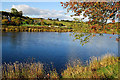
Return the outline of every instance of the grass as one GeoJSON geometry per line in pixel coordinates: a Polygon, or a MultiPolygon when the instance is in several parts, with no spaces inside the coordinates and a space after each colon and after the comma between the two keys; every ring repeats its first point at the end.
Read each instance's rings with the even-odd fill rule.
{"type": "Polygon", "coordinates": [[[51,70],[49,71],[45,71],[43,64],[39,62],[37,63],[18,63],[18,62],[11,64],[5,64],[3,65],[2,76],[4,78],[19,78],[17,79],[22,78],[46,78],[51,79],[55,78],[53,79],[63,78],[61,79],[66,78],[113,78],[111,79],[116,78],[118,78],[118,75],[120,75],[119,70],[118,65],[120,65],[120,57],[116,57],[112,55],[108,54],[105,55],[101,57],[90,57],[92,58],[88,61],[87,61],[86,65],[82,65],[80,60],[77,60],[73,62],[68,64],[66,69],[65,70],[61,72],[61,76],[59,76],[56,70],[56,69],[51,70]]]}
{"type": "Polygon", "coordinates": [[[101,68],[97,70],[97,73],[100,78],[107,78],[105,77],[112,78],[118,78],[118,75],[120,75],[118,71],[118,66],[120,63],[120,62],[118,63],[113,64],[115,65],[109,65],[105,67],[101,68]]]}
{"type": "Polygon", "coordinates": [[[39,25],[29,24],[31,25],[27,24],[24,24],[19,26],[34,26],[32,27],[36,26],[34,27],[45,26],[43,25],[39,25]]]}
{"type": "Polygon", "coordinates": [[[49,29],[48,25],[39,25],[35,24],[37,25],[33,24],[23,24],[19,26],[13,26],[7,25],[9,26],[2,25],[2,30],[7,32],[14,31],[23,32],[23,31],[19,29],[22,29],[27,32],[27,31],[30,32],[36,32],[34,31],[29,31],[29,29],[37,29],[41,27],[42,27],[42,29],[41,31],[37,30],[37,31],[41,32],[45,31],[54,32],[76,32],[74,31],[78,32],[82,33],[80,32],[85,33],[99,33],[114,34],[120,34],[119,24],[120,24],[120,23],[111,24],[110,23],[103,26],[103,27],[98,24],[90,24],[83,22],[84,23],[71,22],[57,21],[44,20],[44,22],[48,23],[52,23],[51,24],[52,27],[49,29]],[[58,27],[60,28],[57,28],[53,27],[58,25],[52,25],[54,22],[65,25],[66,27],[67,25],[67,28],[60,26],[58,27]],[[45,29],[47,30],[42,30],[44,29],[45,29]],[[61,30],[63,29],[64,31],[61,30]],[[94,25],[94,29],[93,27],[94,25]]]}
{"type": "Polygon", "coordinates": [[[88,65],[86,66],[78,64],[73,66],[69,65],[68,64],[67,69],[62,72],[62,77],[65,78],[118,78],[118,61],[120,64],[120,60],[119,62],[118,57],[115,57],[109,54],[108,54],[104,55],[104,56],[100,58],[99,56],[99,58],[95,57],[92,57],[91,60],[90,60],[88,65]]]}
{"type": "Polygon", "coordinates": [[[71,32],[74,30],[66,28],[62,28],[48,27],[44,27],[40,26],[42,27],[38,26],[40,27],[32,26],[28,26],[30,27],[24,26],[8,26],[7,28],[3,27],[2,29],[3,33],[4,31],[7,32],[71,32]]]}
{"type": "Polygon", "coordinates": [[[43,64],[39,63],[40,62],[36,63],[20,63],[16,62],[12,64],[5,64],[3,65],[3,69],[2,73],[3,71],[2,77],[5,78],[42,78],[44,75],[43,64]]]}

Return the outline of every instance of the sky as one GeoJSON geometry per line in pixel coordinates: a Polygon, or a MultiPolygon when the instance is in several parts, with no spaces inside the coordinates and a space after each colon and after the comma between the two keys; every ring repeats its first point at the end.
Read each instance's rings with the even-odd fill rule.
{"type": "MultiPolygon", "coordinates": [[[[67,20],[74,20],[72,19],[76,17],[71,17],[70,15],[74,13],[71,12],[67,14],[66,15],[67,10],[65,9],[63,9],[63,8],[60,3],[61,2],[2,2],[2,11],[6,11],[10,12],[11,10],[11,8],[15,8],[19,11],[23,11],[23,15],[25,16],[34,17],[39,18],[37,17],[42,18],[52,18],[54,19],[59,18],[60,20],[64,20],[62,19],[67,20]]],[[[80,17],[83,18],[82,14],[80,17]]],[[[85,20],[88,21],[88,19],[85,20]]]]}
{"type": "MultiPolygon", "coordinates": [[[[22,11],[24,16],[28,16],[34,18],[47,18],[45,19],[49,18],[53,18],[54,19],[59,18],[61,20],[73,20],[73,18],[83,18],[83,15],[75,17],[72,17],[69,15],[74,14],[72,12],[65,14],[67,11],[68,10],[64,9],[63,8],[61,5],[59,0],[58,1],[58,2],[54,0],[52,1],[50,0],[50,2],[47,2],[46,0],[43,1],[46,1],[46,2],[42,2],[43,0],[42,1],[41,0],[38,2],[36,2],[36,0],[33,2],[22,2],[23,0],[20,2],[15,1],[17,2],[12,1],[14,2],[7,2],[3,1],[2,4],[2,10],[0,7],[0,11],[3,10],[1,11],[6,11],[10,12],[11,10],[11,8],[15,8],[19,11],[22,11]]],[[[88,18],[88,17],[83,20],[85,21],[89,21],[88,18]]],[[[111,22],[109,19],[108,22],[111,22]]],[[[117,18],[116,21],[118,21],[117,18]]]]}

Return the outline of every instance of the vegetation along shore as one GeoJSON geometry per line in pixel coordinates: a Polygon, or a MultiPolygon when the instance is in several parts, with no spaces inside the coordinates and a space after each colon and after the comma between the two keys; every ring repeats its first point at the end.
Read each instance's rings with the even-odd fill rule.
{"type": "Polygon", "coordinates": [[[26,79],[33,78],[37,78],[35,79],[44,78],[49,79],[49,78],[53,79],[52,78],[58,79],[59,78],[63,79],[61,78],[109,78],[114,79],[112,78],[116,78],[120,77],[117,75],[120,75],[119,70],[120,61],[120,57],[117,57],[110,54],[107,54],[101,57],[91,57],[89,61],[86,61],[86,64],[82,65],[80,60],[77,60],[72,63],[68,63],[66,67],[66,69],[61,72],[61,76],[60,74],[59,76],[56,70],[57,69],[49,70],[51,71],[46,71],[44,68],[45,65],[39,62],[27,63],[21,63],[17,62],[9,64],[4,63],[2,69],[3,69],[2,72],[2,78],[4,79],[8,78],[9,79],[15,79],[28,78],[26,79]]]}

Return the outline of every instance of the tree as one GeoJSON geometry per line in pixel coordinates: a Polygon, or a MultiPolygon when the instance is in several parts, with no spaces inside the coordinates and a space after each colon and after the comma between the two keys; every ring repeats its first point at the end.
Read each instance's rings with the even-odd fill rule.
{"type": "Polygon", "coordinates": [[[17,17],[14,22],[15,22],[15,25],[19,26],[21,23],[21,18],[19,17],[17,17]]]}
{"type": "Polygon", "coordinates": [[[16,18],[14,17],[11,18],[11,23],[12,25],[16,25],[15,20],[16,22],[16,18]]]}
{"type": "Polygon", "coordinates": [[[41,18],[41,25],[44,25],[44,22],[41,18]]]}
{"type": "Polygon", "coordinates": [[[30,19],[29,24],[33,24],[33,20],[31,20],[30,19]]]}
{"type": "MultiPolygon", "coordinates": [[[[118,5],[120,5],[120,1],[116,2],[80,2],[80,0],[71,0],[68,2],[61,2],[61,4],[63,7],[63,8],[67,9],[67,14],[70,11],[74,12],[74,14],[70,16],[79,16],[83,14],[84,17],[80,20],[84,20],[86,17],[90,17],[88,18],[89,20],[88,24],[92,24],[91,23],[95,24],[99,24],[101,26],[99,27],[100,26],[95,26],[97,30],[98,29],[100,30],[105,29],[106,26],[105,26],[108,20],[112,20],[113,23],[115,23],[115,19],[120,17],[119,16],[119,14],[118,16],[120,6],[118,5]]],[[[87,31],[91,29],[86,29],[85,27],[85,33],[79,33],[78,34],[79,31],[81,29],[81,30],[83,30],[82,27],[78,26],[77,25],[78,29],[77,27],[76,31],[77,33],[75,33],[74,31],[74,34],[73,34],[75,38],[75,39],[79,39],[81,44],[83,45],[88,42],[90,38],[96,36],[93,34],[92,36],[91,33],[87,33],[89,32],[87,31]],[[79,29],[78,28],[81,28],[80,29],[79,29]]],[[[94,33],[96,31],[98,31],[94,29],[94,33]]]]}
{"type": "Polygon", "coordinates": [[[27,18],[25,21],[26,24],[29,24],[29,20],[27,18]]]}
{"type": "Polygon", "coordinates": [[[18,13],[17,9],[13,8],[11,9],[11,13],[15,15],[15,16],[19,15],[19,11],[18,13]]]}
{"type": "Polygon", "coordinates": [[[20,21],[22,19],[19,17],[17,17],[16,20],[20,21]]]}
{"type": "Polygon", "coordinates": [[[59,18],[55,19],[58,21],[59,21],[59,18]]]}
{"type": "Polygon", "coordinates": [[[17,18],[14,17],[12,17],[11,20],[13,21],[17,18]]]}
{"type": "Polygon", "coordinates": [[[2,19],[2,24],[4,25],[8,25],[9,23],[8,19],[2,19]]]}
{"type": "Polygon", "coordinates": [[[119,4],[120,6],[120,1],[118,2],[80,2],[79,0],[75,2],[73,1],[75,0],[71,0],[68,2],[64,2],[66,3],[61,2],[62,6],[65,8],[67,8],[67,12],[71,11],[70,10],[74,12],[74,15],[70,15],[73,16],[79,16],[83,13],[84,18],[83,19],[88,16],[89,18],[89,22],[92,22],[97,23],[103,27],[107,22],[108,19],[112,20],[112,22],[115,22],[115,18],[119,18],[118,13],[118,11],[120,7],[119,4]],[[117,13],[117,17],[116,15],[117,13]]]}
{"type": "Polygon", "coordinates": [[[22,16],[23,14],[23,12],[21,11],[19,11],[19,16],[22,16]]]}

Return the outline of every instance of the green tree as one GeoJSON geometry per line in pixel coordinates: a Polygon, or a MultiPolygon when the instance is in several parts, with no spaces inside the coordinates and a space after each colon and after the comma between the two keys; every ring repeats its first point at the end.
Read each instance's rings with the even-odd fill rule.
{"type": "Polygon", "coordinates": [[[21,11],[19,11],[19,16],[22,16],[23,14],[23,12],[21,11]]]}
{"type": "Polygon", "coordinates": [[[33,20],[31,20],[30,19],[29,24],[33,24],[33,20]]]}
{"type": "Polygon", "coordinates": [[[20,17],[17,17],[14,21],[17,26],[19,26],[22,22],[20,17]]]}
{"type": "Polygon", "coordinates": [[[12,17],[11,20],[13,21],[17,18],[14,17],[12,17]]]}
{"type": "Polygon", "coordinates": [[[25,22],[27,24],[29,24],[29,20],[26,19],[25,22]]]}
{"type": "Polygon", "coordinates": [[[22,19],[19,17],[17,17],[16,20],[20,21],[22,19]]]}
{"type": "Polygon", "coordinates": [[[19,11],[18,13],[17,9],[13,8],[11,9],[11,13],[15,15],[15,16],[19,15],[19,11]]]}
{"type": "Polygon", "coordinates": [[[11,19],[11,25],[16,25],[15,20],[16,22],[16,18],[14,17],[13,17],[11,19]]]}

